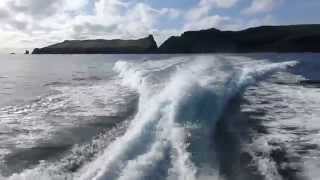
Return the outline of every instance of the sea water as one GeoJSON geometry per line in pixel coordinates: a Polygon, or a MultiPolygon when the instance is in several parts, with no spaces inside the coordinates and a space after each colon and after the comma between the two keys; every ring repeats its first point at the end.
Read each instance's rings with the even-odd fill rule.
{"type": "Polygon", "coordinates": [[[304,86],[299,82],[306,79],[319,80],[320,54],[200,54],[198,55],[28,55],[0,55],[0,179],[18,180],[71,179],[92,180],[210,180],[214,179],[231,180],[264,179],[268,180],[297,179],[315,179],[319,178],[320,160],[319,146],[320,128],[320,89],[316,85],[304,86]]]}

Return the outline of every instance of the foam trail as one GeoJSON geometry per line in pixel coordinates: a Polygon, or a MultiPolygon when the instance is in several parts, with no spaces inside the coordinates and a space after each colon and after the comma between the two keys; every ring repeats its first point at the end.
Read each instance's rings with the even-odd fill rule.
{"type": "MultiPolygon", "coordinates": [[[[215,126],[228,102],[231,98],[240,93],[248,86],[270,74],[296,64],[296,62],[254,64],[238,66],[228,62],[218,56],[208,58],[200,56],[193,60],[171,59],[167,61],[157,61],[138,63],[132,63],[121,61],[117,62],[114,68],[118,73],[124,84],[138,91],[140,95],[138,111],[124,135],[117,138],[93,161],[81,168],[78,172],[74,173],[72,179],[89,180],[145,180],[150,178],[160,180],[196,180],[219,179],[219,172],[215,168],[219,163],[207,158],[211,151],[209,143],[212,139],[211,133],[215,130],[215,126]],[[166,171],[159,174],[159,169],[166,171]]],[[[26,171],[14,176],[10,179],[32,179],[32,174],[39,171],[35,169],[26,171]]],[[[53,175],[47,174],[46,179],[56,179],[53,175]]]]}
{"type": "MultiPolygon", "coordinates": [[[[121,162],[127,160],[122,157],[129,155],[134,151],[137,151],[132,154],[138,155],[144,152],[139,152],[145,144],[146,137],[150,136],[153,140],[147,146],[146,148],[152,156],[159,151],[155,151],[156,149],[161,150],[160,153],[162,153],[165,148],[166,143],[160,143],[163,142],[176,143],[176,141],[169,140],[167,136],[171,137],[176,135],[170,135],[170,129],[167,129],[172,127],[173,121],[172,109],[173,101],[178,98],[174,96],[168,99],[167,97],[170,97],[170,93],[174,85],[169,85],[163,92],[156,96],[152,97],[150,101],[146,103],[149,107],[142,107],[143,111],[139,111],[136,117],[133,121],[134,122],[125,135],[121,137],[116,141],[106,150],[105,154],[112,154],[112,157],[105,157],[96,161],[97,165],[103,162],[104,166],[103,169],[99,169],[93,172],[86,173],[82,178],[85,179],[102,179],[110,177],[110,170],[113,167],[119,167],[122,165],[121,162]],[[123,146],[124,143],[127,146],[123,146]],[[151,148],[149,151],[149,146],[151,148]],[[161,145],[161,148],[158,146],[161,145]]],[[[180,165],[184,165],[184,161],[181,156],[182,151],[180,146],[176,146],[178,159],[181,161],[180,165]]],[[[142,154],[141,159],[145,159],[146,154],[148,157],[148,153],[142,154]]],[[[180,176],[185,173],[180,173],[179,177],[180,176]]],[[[184,141],[177,141],[182,143],[184,141]]],[[[130,169],[130,164],[128,168],[130,169]]]]}
{"type": "MultiPolygon", "coordinates": [[[[295,64],[295,62],[277,63],[266,65],[259,65],[251,68],[243,69],[237,73],[237,77],[232,77],[232,73],[223,71],[223,65],[219,59],[208,60],[198,59],[198,60],[177,66],[177,71],[164,83],[160,86],[152,83],[152,72],[148,72],[144,69],[139,72],[139,64],[132,64],[125,62],[121,62],[117,63],[115,68],[123,79],[124,83],[138,90],[140,94],[141,98],[137,115],[133,120],[126,134],[112,143],[98,159],[83,169],[80,179],[94,179],[101,180],[105,179],[138,180],[154,175],[160,163],[169,157],[168,174],[162,179],[194,180],[200,177],[207,177],[211,173],[205,174],[199,174],[198,168],[192,160],[189,150],[190,145],[187,139],[192,137],[192,131],[185,127],[185,121],[198,122],[200,131],[208,132],[201,129],[209,125],[209,129],[213,130],[218,119],[224,107],[230,98],[241,91],[246,87],[266,75],[295,64]],[[203,106],[199,110],[199,104],[203,106]]],[[[154,69],[153,67],[152,71],[160,71],[164,69],[154,69]]],[[[200,141],[206,141],[209,136],[200,141]]],[[[204,152],[208,147],[203,147],[204,152]]]]}

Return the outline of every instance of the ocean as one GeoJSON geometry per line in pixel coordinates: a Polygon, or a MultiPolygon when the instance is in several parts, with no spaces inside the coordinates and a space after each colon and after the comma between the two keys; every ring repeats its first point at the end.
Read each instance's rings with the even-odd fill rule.
{"type": "Polygon", "coordinates": [[[262,54],[135,55],[0,55],[0,179],[17,180],[192,180],[316,180],[320,178],[320,84],[307,85],[298,83],[303,80],[320,80],[320,54],[262,54]]]}

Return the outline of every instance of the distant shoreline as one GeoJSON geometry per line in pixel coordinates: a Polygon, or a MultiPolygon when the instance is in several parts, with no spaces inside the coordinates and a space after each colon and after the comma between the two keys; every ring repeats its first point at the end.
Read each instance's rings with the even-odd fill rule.
{"type": "Polygon", "coordinates": [[[101,39],[95,40],[70,40],[55,44],[46,47],[33,49],[32,54],[194,54],[225,53],[295,53],[308,52],[315,53],[320,52],[320,25],[314,24],[308,25],[269,26],[256,27],[238,31],[221,31],[217,29],[211,29],[205,30],[184,32],[181,36],[172,36],[159,47],[151,34],[147,37],[135,40],[123,40],[119,39],[111,40],[105,40],[101,39]]]}

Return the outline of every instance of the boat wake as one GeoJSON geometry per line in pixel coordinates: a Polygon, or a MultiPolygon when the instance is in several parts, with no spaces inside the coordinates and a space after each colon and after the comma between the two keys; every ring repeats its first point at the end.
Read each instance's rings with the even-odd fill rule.
{"type": "MultiPolygon", "coordinates": [[[[273,63],[266,61],[258,62],[248,58],[221,56],[215,56],[208,60],[208,56],[202,56],[190,59],[173,58],[168,60],[136,62],[119,61],[115,64],[114,68],[123,84],[139,92],[139,101],[136,114],[127,127],[126,132],[114,139],[105,149],[100,152],[93,161],[87,163],[78,170],[67,175],[62,174],[61,176],[49,175],[42,179],[55,179],[108,180],[146,180],[150,179],[157,180],[193,180],[222,179],[219,170],[221,157],[217,157],[217,150],[214,135],[217,130],[217,125],[228,108],[232,99],[241,96],[247,87],[267,78],[275,73],[296,65],[296,61],[273,63]]],[[[34,179],[35,171],[43,173],[43,169],[39,170],[33,169],[14,175],[8,179],[34,179]]]]}
{"type": "MultiPolygon", "coordinates": [[[[125,135],[119,138],[108,147],[100,157],[83,169],[79,179],[119,179],[123,180],[160,179],[175,179],[179,180],[210,179],[220,176],[215,168],[219,164],[207,157],[214,156],[214,151],[210,145],[210,138],[220,117],[230,98],[239,94],[248,86],[274,72],[296,64],[296,62],[275,63],[266,65],[258,65],[248,68],[233,69],[230,65],[222,64],[220,59],[213,59],[209,61],[200,58],[183,64],[176,62],[172,65],[155,70],[155,66],[151,68],[153,63],[149,61],[150,67],[140,70],[141,65],[127,62],[117,62],[114,69],[118,71],[124,83],[136,88],[140,94],[139,109],[125,135]],[[165,74],[159,83],[156,79],[161,72],[165,74]]],[[[146,62],[143,66],[148,66],[146,62]]]]}

